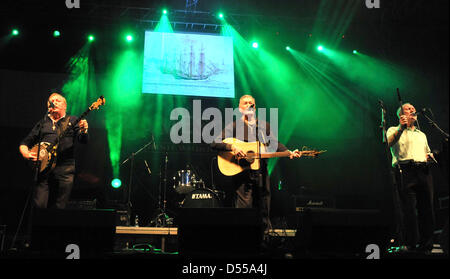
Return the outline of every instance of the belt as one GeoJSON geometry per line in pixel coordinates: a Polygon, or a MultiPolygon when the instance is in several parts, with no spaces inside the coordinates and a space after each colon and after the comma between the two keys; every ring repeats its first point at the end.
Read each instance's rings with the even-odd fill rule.
{"type": "Polygon", "coordinates": [[[399,165],[401,168],[406,167],[422,167],[427,166],[427,162],[418,162],[411,160],[406,160],[402,161],[398,161],[398,164],[396,166],[397,169],[399,165]]]}

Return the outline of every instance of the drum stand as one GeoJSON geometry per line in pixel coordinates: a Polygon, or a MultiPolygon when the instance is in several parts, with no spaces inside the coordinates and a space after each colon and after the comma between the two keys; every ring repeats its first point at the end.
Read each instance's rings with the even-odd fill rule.
{"type": "MultiPolygon", "coordinates": [[[[166,201],[167,172],[167,168],[168,158],[167,153],[166,151],[164,166],[164,177],[163,181],[164,189],[164,193],[163,197],[164,199],[162,202],[161,189],[161,180],[160,183],[160,188],[158,200],[158,208],[156,216],[150,223],[149,226],[163,227],[167,227],[173,225],[173,218],[171,218],[167,215],[166,211],[166,207],[167,199],[166,201]]],[[[161,172],[160,175],[161,177],[161,172]]]]}

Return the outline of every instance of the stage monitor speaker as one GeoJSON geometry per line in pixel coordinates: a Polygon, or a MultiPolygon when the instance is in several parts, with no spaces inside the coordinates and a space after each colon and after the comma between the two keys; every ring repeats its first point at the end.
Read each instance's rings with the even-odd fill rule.
{"type": "Polygon", "coordinates": [[[115,225],[115,210],[108,209],[102,210],[77,210],[45,209],[34,209],[31,240],[31,250],[38,253],[44,258],[78,258],[82,259],[91,258],[104,258],[113,252],[116,226],[115,225]]]}
{"type": "Polygon", "coordinates": [[[261,217],[257,209],[224,208],[182,208],[179,213],[176,219],[178,227],[178,245],[180,256],[184,257],[203,258],[209,258],[213,257],[218,258],[243,258],[247,257],[258,256],[261,250],[261,246],[263,235],[261,217]]]}
{"type": "Polygon", "coordinates": [[[298,227],[296,232],[295,243],[296,253],[297,257],[337,257],[364,258],[368,255],[366,251],[366,247],[371,244],[376,244],[379,248],[380,254],[386,251],[389,239],[389,225],[379,210],[339,209],[313,208],[305,208],[299,215],[298,227]]]}

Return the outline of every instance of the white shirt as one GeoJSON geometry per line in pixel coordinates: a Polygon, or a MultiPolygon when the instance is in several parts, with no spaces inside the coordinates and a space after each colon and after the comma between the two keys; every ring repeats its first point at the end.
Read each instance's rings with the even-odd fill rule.
{"type": "MultiPolygon", "coordinates": [[[[398,161],[411,160],[415,162],[427,162],[427,154],[432,153],[428,145],[427,138],[425,134],[416,128],[413,130],[408,128],[403,131],[398,141],[390,148],[392,156],[392,166],[396,165],[398,161]]],[[[387,137],[389,137],[399,129],[399,126],[395,126],[389,128],[386,134],[387,137]]]]}

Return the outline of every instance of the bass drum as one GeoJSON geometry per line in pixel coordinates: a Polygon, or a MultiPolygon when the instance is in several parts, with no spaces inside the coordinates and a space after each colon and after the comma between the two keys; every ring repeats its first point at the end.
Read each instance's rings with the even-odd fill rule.
{"type": "Polygon", "coordinates": [[[217,208],[222,207],[222,203],[217,193],[207,188],[201,188],[193,191],[187,194],[185,198],[181,203],[181,207],[186,208],[217,208]]]}

